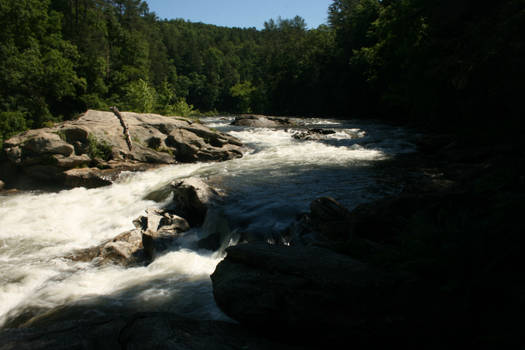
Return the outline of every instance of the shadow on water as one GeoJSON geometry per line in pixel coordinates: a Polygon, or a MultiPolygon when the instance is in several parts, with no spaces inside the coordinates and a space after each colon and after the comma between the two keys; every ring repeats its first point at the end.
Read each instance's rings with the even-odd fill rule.
{"type": "MultiPolygon", "coordinates": [[[[193,275],[178,274],[174,272],[161,275],[151,279],[138,279],[132,283],[110,294],[86,296],[71,302],[66,302],[62,305],[51,307],[35,305],[29,305],[21,309],[16,309],[9,314],[3,328],[14,328],[22,326],[39,326],[56,321],[89,319],[92,315],[103,316],[127,316],[139,312],[166,312],[178,314],[188,318],[199,320],[215,320],[232,321],[221,312],[216,305],[211,290],[211,282],[208,274],[193,275]]],[[[144,269],[143,266],[129,269],[144,269]]],[[[162,255],[169,254],[169,251],[162,255]]]]}

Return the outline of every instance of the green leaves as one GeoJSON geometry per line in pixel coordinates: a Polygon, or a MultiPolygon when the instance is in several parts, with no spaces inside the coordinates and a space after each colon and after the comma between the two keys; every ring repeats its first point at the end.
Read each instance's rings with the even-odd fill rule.
{"type": "Polygon", "coordinates": [[[238,83],[230,88],[231,95],[235,100],[235,111],[242,113],[248,113],[252,112],[251,109],[251,103],[253,94],[256,90],[256,86],[255,88],[250,81],[246,81],[241,83],[238,83]]]}
{"type": "Polygon", "coordinates": [[[0,149],[2,148],[3,142],[12,136],[18,133],[27,129],[27,127],[24,113],[18,111],[14,112],[0,112],[0,149]]]}
{"type": "Polygon", "coordinates": [[[156,92],[154,88],[149,85],[146,81],[141,79],[131,82],[125,89],[126,93],[124,99],[124,109],[130,110],[136,112],[142,113],[147,112],[152,113],[154,108],[156,99],[156,92]]]}

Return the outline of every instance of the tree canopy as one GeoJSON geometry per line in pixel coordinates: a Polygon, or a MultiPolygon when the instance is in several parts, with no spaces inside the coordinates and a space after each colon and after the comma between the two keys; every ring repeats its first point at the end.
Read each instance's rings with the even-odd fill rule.
{"type": "Polygon", "coordinates": [[[384,118],[396,121],[409,121],[443,127],[451,121],[465,129],[473,125],[489,124],[492,115],[503,128],[515,130],[520,120],[519,96],[524,78],[522,33],[525,21],[524,0],[509,0],[487,3],[470,0],[334,0],[328,9],[328,24],[310,30],[302,17],[269,19],[262,30],[251,28],[229,28],[180,20],[160,20],[141,0],[0,0],[0,141],[19,131],[72,117],[89,108],[104,108],[115,104],[122,110],[171,114],[188,114],[196,111],[250,112],[304,116],[313,115],[384,118]]]}

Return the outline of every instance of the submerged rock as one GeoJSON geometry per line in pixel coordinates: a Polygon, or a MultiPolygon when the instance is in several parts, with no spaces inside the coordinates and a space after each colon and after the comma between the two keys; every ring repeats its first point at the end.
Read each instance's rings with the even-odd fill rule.
{"type": "MultiPolygon", "coordinates": [[[[113,113],[89,110],[76,120],[63,122],[53,127],[26,131],[5,141],[4,152],[7,163],[15,165],[21,174],[32,179],[47,181],[59,185],[70,187],[80,186],[93,187],[108,185],[122,170],[142,170],[156,164],[171,164],[179,162],[210,161],[221,161],[234,158],[242,157],[242,143],[234,137],[215,131],[189,119],[174,117],[166,117],[154,114],[142,114],[123,112],[123,117],[128,127],[133,146],[129,148],[120,123],[113,113]],[[110,169],[112,176],[106,176],[101,170],[110,169]]],[[[17,175],[12,175],[10,180],[16,180],[17,175]]]]}
{"type": "Polygon", "coordinates": [[[248,115],[246,116],[240,116],[236,117],[232,124],[236,126],[257,127],[271,128],[278,127],[283,127],[296,125],[288,118],[270,117],[259,115],[248,115]]]}

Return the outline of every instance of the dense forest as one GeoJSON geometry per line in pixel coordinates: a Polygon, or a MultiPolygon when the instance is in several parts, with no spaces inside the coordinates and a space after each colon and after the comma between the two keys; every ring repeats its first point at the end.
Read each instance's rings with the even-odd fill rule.
{"type": "Polygon", "coordinates": [[[519,133],[520,99],[524,79],[523,44],[521,33],[525,32],[525,8],[523,0],[483,2],[471,0],[334,0],[328,9],[328,23],[311,30],[302,18],[267,20],[263,30],[220,27],[181,20],[160,20],[141,0],[0,0],[0,142],[16,132],[71,118],[89,108],[105,109],[114,104],[122,110],[184,115],[200,112],[247,112],[283,115],[317,115],[339,117],[372,117],[443,128],[480,131],[514,130],[519,133]]]}

